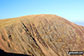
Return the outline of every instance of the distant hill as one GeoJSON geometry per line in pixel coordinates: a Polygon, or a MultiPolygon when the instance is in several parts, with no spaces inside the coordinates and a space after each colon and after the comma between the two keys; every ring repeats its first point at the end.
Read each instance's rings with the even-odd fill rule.
{"type": "Polygon", "coordinates": [[[40,15],[35,15],[23,16],[21,17],[8,19],[0,20],[0,49],[1,49],[8,53],[13,53],[26,54],[34,56],[69,56],[68,51],[83,51],[84,49],[84,27],[82,26],[77,25],[59,16],[54,15],[42,14],[40,15]]]}

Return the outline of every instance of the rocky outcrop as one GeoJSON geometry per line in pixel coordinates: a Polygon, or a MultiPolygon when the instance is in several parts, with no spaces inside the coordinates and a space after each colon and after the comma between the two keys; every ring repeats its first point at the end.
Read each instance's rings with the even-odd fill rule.
{"type": "Polygon", "coordinates": [[[68,51],[83,51],[84,49],[84,40],[83,42],[84,36],[84,27],[82,26],[80,26],[66,20],[65,19],[55,15],[29,15],[31,16],[26,16],[15,18],[3,20],[0,20],[0,49],[4,50],[5,52],[14,53],[26,54],[34,56],[71,56],[68,53],[68,51]]]}

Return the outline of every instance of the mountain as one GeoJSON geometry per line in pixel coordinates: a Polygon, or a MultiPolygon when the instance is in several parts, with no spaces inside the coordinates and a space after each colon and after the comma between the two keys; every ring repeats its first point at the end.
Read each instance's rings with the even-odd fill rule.
{"type": "Polygon", "coordinates": [[[84,27],[79,25],[77,25],[59,16],[54,15],[42,14],[40,15],[32,15],[19,17],[15,18],[7,19],[0,20],[0,49],[1,49],[8,53],[12,53],[27,54],[33,56],[71,56],[67,53],[70,51],[83,51],[84,49],[84,27]]]}

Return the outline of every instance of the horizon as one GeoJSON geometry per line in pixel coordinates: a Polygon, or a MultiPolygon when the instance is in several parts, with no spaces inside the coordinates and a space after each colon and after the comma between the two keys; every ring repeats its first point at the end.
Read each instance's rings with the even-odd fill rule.
{"type": "Polygon", "coordinates": [[[13,18],[27,15],[31,15],[46,14],[53,14],[59,16],[60,16],[70,21],[75,23],[76,24],[84,26],[84,15],[83,17],[84,13],[84,7],[83,9],[84,3],[83,4],[84,0],[67,0],[69,1],[65,0],[58,0],[60,1],[56,0],[39,0],[41,1],[37,0],[33,1],[35,0],[0,0],[0,19],[2,19],[13,18]]]}

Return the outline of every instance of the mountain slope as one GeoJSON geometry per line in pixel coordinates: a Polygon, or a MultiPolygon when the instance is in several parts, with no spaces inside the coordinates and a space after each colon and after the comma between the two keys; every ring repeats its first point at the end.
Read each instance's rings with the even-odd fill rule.
{"type": "Polygon", "coordinates": [[[37,56],[68,56],[70,55],[66,52],[71,51],[83,51],[84,49],[84,40],[83,42],[84,36],[84,27],[82,26],[77,25],[62,18],[58,16],[54,15],[29,15],[31,16],[26,16],[15,18],[3,20],[0,20],[0,49],[4,50],[6,52],[26,54],[37,56]]]}

